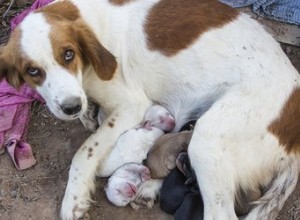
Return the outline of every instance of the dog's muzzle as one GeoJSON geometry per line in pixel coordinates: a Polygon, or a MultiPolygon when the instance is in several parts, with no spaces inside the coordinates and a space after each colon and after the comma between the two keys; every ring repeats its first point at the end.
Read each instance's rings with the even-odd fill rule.
{"type": "Polygon", "coordinates": [[[61,110],[67,115],[74,115],[80,112],[82,108],[82,105],[81,98],[77,97],[73,97],[66,100],[63,102],[64,103],[60,105],[61,110]]]}

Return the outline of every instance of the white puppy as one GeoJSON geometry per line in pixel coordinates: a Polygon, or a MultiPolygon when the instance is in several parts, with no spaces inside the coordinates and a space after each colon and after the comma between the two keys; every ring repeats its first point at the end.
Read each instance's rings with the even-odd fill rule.
{"type": "Polygon", "coordinates": [[[108,183],[105,189],[106,195],[110,202],[117,206],[126,206],[127,204],[135,199],[137,194],[138,188],[143,182],[150,179],[150,172],[147,167],[137,163],[129,163],[124,165],[115,171],[111,177],[109,178],[108,183]]]}
{"type": "Polygon", "coordinates": [[[144,121],[142,123],[122,134],[117,141],[114,148],[111,152],[109,156],[104,160],[103,164],[98,171],[98,177],[107,177],[111,175],[116,169],[127,163],[133,162],[137,163],[141,163],[146,157],[149,150],[153,145],[157,138],[164,134],[164,131],[170,131],[174,128],[175,124],[174,118],[170,114],[164,107],[158,105],[154,105],[148,109],[144,117],[144,121]]]}

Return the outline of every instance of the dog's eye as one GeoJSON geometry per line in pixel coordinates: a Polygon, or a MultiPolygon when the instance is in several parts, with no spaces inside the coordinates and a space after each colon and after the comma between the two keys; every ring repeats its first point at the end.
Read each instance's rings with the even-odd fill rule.
{"type": "Polygon", "coordinates": [[[74,59],[75,55],[75,52],[73,50],[69,49],[65,51],[64,57],[66,62],[70,62],[74,59]]]}
{"type": "Polygon", "coordinates": [[[26,70],[27,74],[33,77],[39,76],[41,73],[41,71],[37,68],[32,67],[28,67],[26,70]]]}

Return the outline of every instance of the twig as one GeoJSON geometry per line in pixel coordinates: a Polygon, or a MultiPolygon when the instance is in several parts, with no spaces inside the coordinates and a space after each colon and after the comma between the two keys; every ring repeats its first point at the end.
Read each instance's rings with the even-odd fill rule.
{"type": "MultiPolygon", "coordinates": [[[[4,19],[5,18],[7,14],[10,10],[12,6],[15,2],[15,0],[10,0],[10,4],[8,8],[5,12],[2,17],[4,19]]],[[[3,2],[1,0],[0,1],[3,2]]]]}

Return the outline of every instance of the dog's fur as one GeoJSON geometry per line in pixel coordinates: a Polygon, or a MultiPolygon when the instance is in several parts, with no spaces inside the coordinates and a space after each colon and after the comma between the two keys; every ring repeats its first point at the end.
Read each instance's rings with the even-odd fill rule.
{"type": "Polygon", "coordinates": [[[170,172],[170,171],[176,167],[176,159],[181,151],[187,150],[189,144],[192,136],[192,131],[184,131],[176,133],[171,133],[160,136],[154,143],[153,147],[149,151],[147,155],[147,159],[142,162],[150,169],[152,178],[163,178],[167,176],[170,172]]]}
{"type": "Polygon", "coordinates": [[[62,204],[61,215],[63,219],[78,219],[88,210],[91,191],[95,189],[94,180],[96,171],[121,134],[140,122],[149,106],[156,102],[166,107],[176,119],[175,132],[187,122],[198,118],[189,147],[189,155],[199,183],[204,203],[204,220],[214,219],[231,220],[237,219],[234,209],[235,201],[240,199],[239,191],[254,191],[258,188],[272,185],[256,203],[246,219],[275,219],[287,198],[295,188],[299,175],[300,127],[300,76],[278,44],[264,29],[261,25],[247,16],[215,0],[69,0],[55,2],[27,16],[12,34],[8,44],[0,51],[0,78],[6,77],[10,84],[17,87],[24,81],[36,89],[45,99],[50,110],[59,118],[69,120],[77,118],[87,110],[87,96],[101,106],[106,117],[101,127],[85,141],[73,158],[69,174],[69,179],[62,204]]]}
{"type": "Polygon", "coordinates": [[[102,165],[97,172],[97,176],[103,177],[107,177],[111,175],[116,169],[127,163],[133,162],[137,163],[141,163],[145,159],[147,154],[149,150],[153,145],[155,140],[165,133],[163,130],[169,131],[173,129],[175,125],[173,117],[169,114],[167,110],[161,106],[153,105],[147,111],[145,115],[144,120],[140,125],[138,125],[122,134],[118,139],[112,151],[103,161],[102,165]]]}

